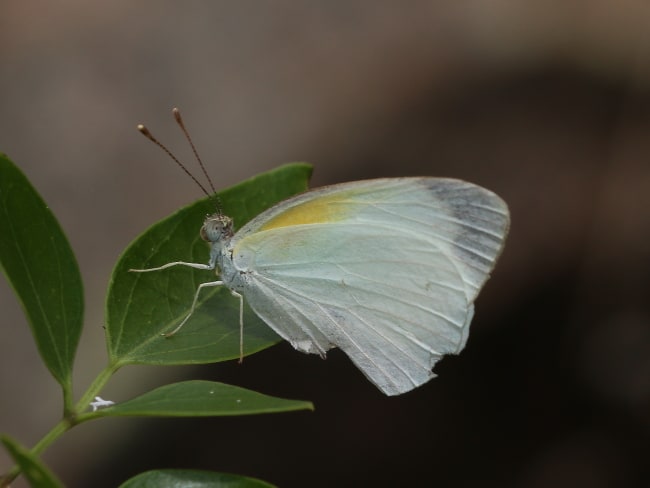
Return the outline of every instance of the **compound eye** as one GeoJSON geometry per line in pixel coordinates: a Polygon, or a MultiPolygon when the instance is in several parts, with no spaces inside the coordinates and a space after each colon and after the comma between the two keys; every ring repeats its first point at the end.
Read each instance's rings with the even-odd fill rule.
{"type": "Polygon", "coordinates": [[[207,242],[209,242],[209,240],[205,226],[205,225],[201,227],[200,231],[200,235],[201,239],[207,242]]]}

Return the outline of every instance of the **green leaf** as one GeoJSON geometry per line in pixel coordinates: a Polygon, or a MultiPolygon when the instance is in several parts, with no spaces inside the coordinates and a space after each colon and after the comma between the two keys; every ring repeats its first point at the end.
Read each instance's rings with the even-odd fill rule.
{"type": "MultiPolygon", "coordinates": [[[[51,373],[68,393],[70,388],[72,366],[82,327],[83,311],[83,287],[78,266],[69,244],[59,224],[46,204],[21,171],[5,156],[0,153],[0,265],[20,300],[29,322],[41,356],[51,373]]],[[[5,337],[11,334],[5,330],[5,337]]]]}
{"type": "MultiPolygon", "coordinates": [[[[156,267],[174,261],[208,263],[209,247],[199,236],[199,230],[206,215],[214,212],[213,204],[208,198],[184,208],[150,228],[130,245],[119,260],[113,273],[107,299],[106,328],[109,356],[116,367],[126,364],[195,364],[222,361],[239,357],[239,300],[235,298],[223,287],[210,288],[202,292],[197,310],[181,331],[168,339],[160,335],[171,330],[187,315],[199,283],[217,280],[213,271],[196,270],[181,266],[149,273],[134,273],[127,270],[156,267]]],[[[237,229],[272,205],[306,189],[312,166],[298,163],[284,166],[256,177],[220,193],[224,212],[233,218],[237,229]]],[[[246,306],[244,318],[244,354],[251,354],[279,342],[279,337],[246,306]]]]}
{"type": "Polygon", "coordinates": [[[21,446],[15,441],[7,436],[2,436],[0,440],[18,466],[31,487],[40,488],[63,488],[64,485],[59,481],[53,473],[25,448],[21,446]]]}
{"type": "Polygon", "coordinates": [[[87,414],[89,418],[100,416],[135,416],[158,417],[188,417],[233,416],[284,412],[300,410],[313,410],[313,403],[306,401],[281,399],[238,387],[217,382],[198,380],[192,380],[163,386],[153,390],[133,399],[87,414]]]}
{"type": "Polygon", "coordinates": [[[132,478],[121,484],[119,488],[208,488],[273,488],[273,485],[257,479],[237,475],[204,471],[192,470],[155,470],[142,473],[132,478]]]}

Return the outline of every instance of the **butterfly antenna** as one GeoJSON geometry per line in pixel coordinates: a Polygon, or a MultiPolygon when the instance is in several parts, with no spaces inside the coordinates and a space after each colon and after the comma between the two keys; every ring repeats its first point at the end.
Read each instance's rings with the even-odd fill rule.
{"type": "Polygon", "coordinates": [[[212,193],[208,191],[205,187],[169,149],[156,138],[152,134],[143,124],[138,124],[137,129],[146,137],[162,149],[201,189],[205,195],[212,199],[216,207],[217,213],[222,214],[222,209],[220,201],[217,195],[213,184],[206,170],[184,125],[180,116],[178,109],[174,108],[173,113],[175,118],[179,124],[191,146],[191,147],[210,186],[212,193]]]}
{"type": "Polygon", "coordinates": [[[217,195],[216,190],[210,177],[202,161],[187,129],[186,128],[178,108],[173,108],[172,113],[177,123],[183,132],[192,150],[195,157],[198,162],[203,173],[212,191],[212,198],[215,204],[218,213],[221,214],[222,212],[221,202],[217,195]]]}

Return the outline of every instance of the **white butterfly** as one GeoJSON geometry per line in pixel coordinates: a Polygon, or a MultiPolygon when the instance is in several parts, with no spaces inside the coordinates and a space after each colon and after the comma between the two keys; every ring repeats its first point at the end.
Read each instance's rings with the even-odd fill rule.
{"type": "Polygon", "coordinates": [[[329,348],[340,347],[376,386],[387,395],[401,394],[419,386],[435,376],[431,369],[444,354],[458,354],[465,347],[474,310],[474,302],[502,250],[509,226],[509,212],[506,204],[492,192],[461,180],[424,177],[380,179],[345,183],[312,190],[279,203],[255,218],[234,234],[231,219],[220,213],[208,216],[201,229],[201,236],[212,244],[208,264],[176,262],[152,269],[135,271],[154,271],[177,265],[216,270],[221,280],[200,284],[189,314],[169,336],[182,327],[193,312],[201,288],[224,285],[240,298],[240,327],[244,299],[263,321],[299,351],[324,355],[329,348]]]}

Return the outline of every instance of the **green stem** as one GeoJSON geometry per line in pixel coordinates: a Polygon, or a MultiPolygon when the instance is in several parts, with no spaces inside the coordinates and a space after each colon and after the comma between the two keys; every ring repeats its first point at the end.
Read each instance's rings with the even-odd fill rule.
{"type": "MultiPolygon", "coordinates": [[[[37,454],[41,452],[65,432],[71,428],[71,423],[66,419],[61,419],[34,447],[31,451],[33,454],[37,454]]],[[[21,473],[19,466],[13,466],[0,480],[0,488],[9,487],[10,483],[21,473]]]]}
{"type": "Polygon", "coordinates": [[[68,384],[63,386],[63,407],[64,417],[68,417],[74,414],[73,408],[73,404],[74,400],[73,395],[72,382],[68,380],[68,384]]]}
{"type": "MultiPolygon", "coordinates": [[[[119,367],[115,365],[108,365],[105,369],[100,372],[80,399],[72,410],[66,409],[66,416],[60,421],[31,449],[31,453],[36,456],[40,455],[48,447],[65,432],[79,423],[96,417],[89,415],[84,415],[84,411],[88,408],[89,404],[102,389],[111,377],[119,367]]],[[[0,477],[0,488],[7,486],[20,474],[20,470],[17,465],[9,470],[4,477],[0,477]]],[[[63,401],[67,403],[69,399],[63,401]]]]}
{"type": "Polygon", "coordinates": [[[65,432],[71,428],[72,424],[66,419],[62,419],[31,449],[31,453],[35,455],[41,454],[46,448],[65,432]]]}

